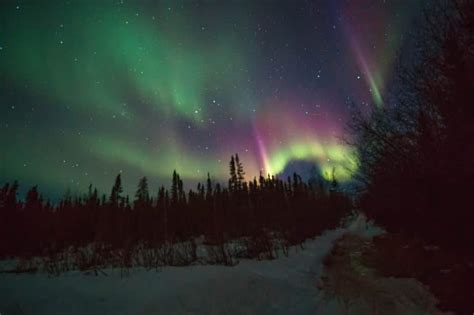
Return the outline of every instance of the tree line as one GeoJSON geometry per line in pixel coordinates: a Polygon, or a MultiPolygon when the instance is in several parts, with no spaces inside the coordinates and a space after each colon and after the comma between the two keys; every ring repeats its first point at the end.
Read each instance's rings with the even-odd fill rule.
{"type": "Polygon", "coordinates": [[[28,259],[34,257],[57,257],[50,261],[64,260],[64,252],[71,251],[77,255],[78,249],[88,249],[80,251],[81,259],[91,260],[93,255],[102,264],[105,256],[118,255],[122,264],[130,264],[137,247],[142,250],[140,255],[149,255],[149,250],[160,249],[162,260],[154,264],[187,264],[196,261],[196,239],[201,238],[208,248],[211,263],[234,264],[236,258],[272,258],[282,250],[287,253],[289,246],[302,243],[306,239],[317,235],[326,229],[336,227],[351,210],[351,199],[337,189],[337,182],[327,183],[320,176],[305,184],[297,173],[284,180],[269,175],[265,178],[262,174],[250,181],[245,181],[243,165],[237,154],[232,156],[229,165],[229,178],[227,187],[213,181],[208,173],[206,182],[197,184],[197,188],[186,192],[180,175],[174,170],[170,189],[161,186],[156,194],[149,192],[147,177],[141,178],[133,198],[123,194],[121,174],[117,175],[109,195],[99,195],[98,190],[91,185],[84,196],[73,197],[65,196],[56,206],[43,200],[36,186],[28,190],[24,203],[17,199],[18,183],[6,183],[0,190],[0,257],[13,256],[28,259]],[[175,250],[177,243],[185,251],[180,253],[175,250]],[[127,262],[123,261],[127,255],[127,262]]]}
{"type": "Polygon", "coordinates": [[[355,144],[358,149],[360,167],[357,176],[361,185],[359,205],[369,217],[392,232],[402,233],[448,250],[453,250],[465,257],[474,257],[472,247],[474,236],[472,225],[474,221],[473,200],[472,196],[474,185],[474,108],[473,104],[474,82],[474,2],[459,0],[440,0],[429,2],[412,41],[408,56],[401,55],[390,95],[386,99],[385,108],[364,112],[356,112],[351,131],[358,137],[355,144]]]}

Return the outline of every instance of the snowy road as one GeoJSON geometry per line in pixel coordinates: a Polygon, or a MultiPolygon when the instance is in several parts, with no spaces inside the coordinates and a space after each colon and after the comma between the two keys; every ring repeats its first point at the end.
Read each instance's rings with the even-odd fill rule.
{"type": "MultiPolygon", "coordinates": [[[[323,306],[319,299],[316,284],[322,270],[322,259],[331,250],[333,242],[348,229],[331,230],[315,239],[305,243],[305,250],[293,249],[290,256],[271,261],[243,260],[236,267],[214,266],[166,267],[157,272],[140,269],[133,269],[128,277],[121,278],[118,270],[106,270],[108,276],[89,276],[73,271],[59,277],[49,277],[43,274],[25,274],[21,275],[7,274],[0,275],[0,311],[1,315],[32,314],[89,314],[235,314],[329,314],[337,312],[328,305],[323,306]]],[[[359,228],[353,224],[350,229],[359,228]]]]}

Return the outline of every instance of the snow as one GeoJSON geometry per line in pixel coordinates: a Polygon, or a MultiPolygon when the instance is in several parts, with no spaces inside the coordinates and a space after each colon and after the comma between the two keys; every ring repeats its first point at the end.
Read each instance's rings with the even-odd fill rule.
{"type": "Polygon", "coordinates": [[[0,274],[0,313],[8,315],[23,314],[112,314],[116,315],[123,314],[323,314],[340,313],[337,303],[322,303],[321,296],[316,285],[322,271],[322,260],[331,250],[333,242],[347,232],[360,233],[373,233],[374,229],[366,229],[365,219],[357,218],[350,227],[328,231],[322,235],[304,244],[304,251],[297,247],[292,248],[289,257],[283,257],[269,261],[243,260],[234,267],[203,265],[183,267],[163,267],[157,271],[133,268],[129,276],[121,277],[119,269],[106,269],[107,276],[84,275],[80,272],[69,272],[58,277],[50,277],[45,274],[0,274]]]}

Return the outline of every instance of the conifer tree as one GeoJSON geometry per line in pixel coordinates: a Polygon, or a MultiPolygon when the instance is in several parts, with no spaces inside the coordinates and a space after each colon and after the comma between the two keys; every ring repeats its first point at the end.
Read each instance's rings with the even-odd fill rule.
{"type": "Polygon", "coordinates": [[[230,170],[230,174],[229,185],[228,184],[229,191],[233,191],[236,189],[238,177],[237,176],[237,172],[235,159],[233,155],[232,154],[231,159],[229,165],[230,170]]]}
{"type": "Polygon", "coordinates": [[[171,202],[173,206],[176,206],[178,203],[179,194],[178,190],[179,176],[176,171],[175,169],[173,172],[172,178],[171,197],[171,202]]]}
{"type": "Polygon", "coordinates": [[[123,190],[121,182],[121,174],[118,174],[113,185],[110,197],[110,200],[109,200],[112,205],[113,206],[118,207],[121,197],[121,192],[122,194],[123,190]]]}
{"type": "Polygon", "coordinates": [[[245,178],[244,176],[245,174],[242,163],[239,159],[239,157],[237,153],[235,155],[235,159],[236,177],[236,181],[237,189],[241,189],[242,188],[242,184],[245,178]]]}
{"type": "Polygon", "coordinates": [[[207,182],[206,189],[206,199],[209,200],[210,200],[213,193],[212,184],[212,183],[209,172],[208,174],[207,172],[207,182]]]}
{"type": "Polygon", "coordinates": [[[149,195],[147,178],[145,177],[144,177],[140,179],[137,190],[135,196],[135,201],[137,205],[141,206],[145,206],[149,204],[150,199],[149,195]]]}

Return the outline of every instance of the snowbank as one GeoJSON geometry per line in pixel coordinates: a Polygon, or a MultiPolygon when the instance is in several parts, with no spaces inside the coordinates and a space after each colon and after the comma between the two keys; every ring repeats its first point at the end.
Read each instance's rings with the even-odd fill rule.
{"type": "Polygon", "coordinates": [[[234,267],[203,265],[180,267],[164,267],[157,271],[149,271],[139,268],[132,268],[129,276],[122,278],[118,269],[106,269],[107,276],[84,275],[80,272],[69,272],[58,277],[50,277],[44,274],[0,274],[0,313],[9,315],[22,314],[111,314],[115,315],[126,314],[325,314],[338,313],[339,308],[335,303],[322,304],[316,283],[321,275],[323,258],[331,251],[334,242],[345,233],[350,232],[360,234],[377,233],[375,228],[367,228],[364,218],[360,217],[347,228],[328,231],[315,239],[306,242],[303,250],[297,246],[291,249],[290,256],[268,261],[244,260],[234,267]]]}
{"type": "Polygon", "coordinates": [[[43,274],[0,274],[0,313],[9,315],[18,314],[143,314],[304,314],[314,314],[318,304],[316,283],[322,268],[321,261],[332,247],[332,243],[347,230],[339,229],[330,231],[319,237],[304,244],[305,250],[293,247],[290,256],[270,261],[243,260],[235,267],[214,266],[164,267],[157,272],[136,268],[132,269],[128,277],[121,278],[119,270],[105,270],[108,276],[97,276],[85,275],[79,272],[70,272],[58,277],[49,277],[43,274]]]}

